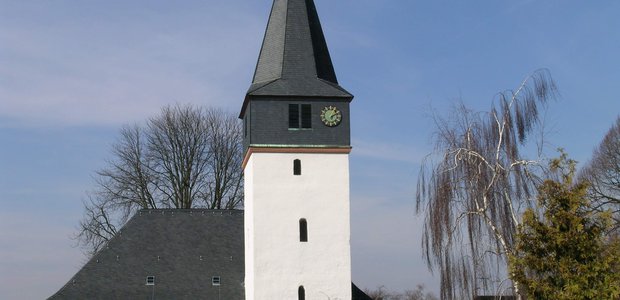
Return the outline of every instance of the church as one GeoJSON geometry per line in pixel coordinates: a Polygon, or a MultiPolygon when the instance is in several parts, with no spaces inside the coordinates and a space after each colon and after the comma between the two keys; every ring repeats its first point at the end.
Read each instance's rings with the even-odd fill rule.
{"type": "Polygon", "coordinates": [[[211,299],[240,300],[371,299],[351,282],[349,169],[350,137],[350,104],[354,96],[339,85],[313,0],[274,0],[252,82],[241,107],[239,118],[243,121],[244,149],[244,210],[141,210],[57,292],[48,299],[211,299]]]}

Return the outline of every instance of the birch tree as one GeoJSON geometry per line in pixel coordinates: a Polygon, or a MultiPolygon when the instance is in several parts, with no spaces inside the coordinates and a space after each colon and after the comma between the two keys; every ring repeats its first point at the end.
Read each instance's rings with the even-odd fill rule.
{"type": "Polygon", "coordinates": [[[512,280],[507,267],[508,259],[514,252],[515,237],[521,214],[525,208],[533,206],[537,183],[546,165],[540,151],[530,151],[535,143],[532,138],[542,128],[541,111],[550,100],[556,97],[557,89],[547,70],[539,70],[527,77],[516,89],[499,93],[489,112],[475,112],[460,104],[449,119],[436,117],[435,152],[424,161],[418,178],[416,200],[416,212],[425,215],[422,243],[423,251],[430,269],[439,273],[442,299],[470,299],[477,295],[492,294],[520,294],[519,284],[512,280]]]}

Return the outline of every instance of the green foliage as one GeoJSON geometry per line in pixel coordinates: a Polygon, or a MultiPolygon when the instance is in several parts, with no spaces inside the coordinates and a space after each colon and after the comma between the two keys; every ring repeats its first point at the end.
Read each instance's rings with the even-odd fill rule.
{"type": "Polygon", "coordinates": [[[586,196],[588,186],[584,183],[573,184],[572,181],[576,162],[569,160],[563,152],[560,158],[552,161],[551,168],[560,176],[555,180],[547,180],[540,186],[538,199],[541,211],[539,212],[529,209],[524,213],[522,225],[518,227],[516,255],[511,258],[511,268],[514,280],[522,284],[529,299],[618,299],[620,295],[620,238],[604,236],[612,224],[610,213],[597,213],[589,209],[590,202],[586,196]]]}

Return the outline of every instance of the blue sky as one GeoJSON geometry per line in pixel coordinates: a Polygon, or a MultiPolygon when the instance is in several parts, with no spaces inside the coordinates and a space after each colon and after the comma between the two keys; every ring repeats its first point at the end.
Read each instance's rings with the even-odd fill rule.
{"type": "MultiPolygon", "coordinates": [[[[56,292],[81,266],[85,259],[70,238],[83,211],[81,202],[92,185],[92,173],[103,166],[121,125],[141,122],[169,103],[189,103],[221,107],[237,113],[250,83],[271,4],[271,0],[136,1],[0,0],[0,299],[42,299],[56,292]]],[[[550,105],[546,115],[550,156],[556,147],[564,147],[571,156],[583,163],[619,114],[620,52],[620,1],[525,0],[511,1],[315,0],[340,83],[357,97],[352,104],[352,133],[354,149],[351,158],[353,280],[360,286],[370,288],[382,285],[399,291],[422,283],[437,292],[439,280],[428,272],[420,253],[420,217],[414,215],[415,182],[422,158],[432,150],[431,108],[443,114],[459,99],[475,109],[486,110],[497,91],[515,88],[526,75],[539,68],[548,68],[560,88],[561,98],[550,105]]]]}

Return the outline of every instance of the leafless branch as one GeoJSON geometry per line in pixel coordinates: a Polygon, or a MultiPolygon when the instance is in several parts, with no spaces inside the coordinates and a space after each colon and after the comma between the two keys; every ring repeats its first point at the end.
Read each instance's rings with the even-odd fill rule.
{"type": "Polygon", "coordinates": [[[592,200],[592,208],[597,211],[603,211],[610,210],[615,221],[612,231],[620,231],[620,199],[620,117],[617,117],[615,124],[610,129],[594,152],[591,160],[579,174],[579,180],[589,182],[590,187],[588,191],[589,196],[592,200]]]}
{"type": "Polygon", "coordinates": [[[199,207],[207,207],[213,209],[234,209],[241,208],[243,204],[243,177],[241,166],[243,152],[240,121],[232,114],[218,109],[204,109],[191,106],[165,106],[159,115],[148,120],[145,126],[125,126],[121,129],[119,138],[112,147],[112,159],[107,161],[107,166],[95,173],[95,189],[88,194],[88,201],[84,203],[85,211],[76,239],[80,245],[92,254],[101,248],[127,221],[135,212],[141,209],[172,208],[185,209],[199,207]]]}
{"type": "MultiPolygon", "coordinates": [[[[528,136],[541,125],[539,111],[548,101],[556,96],[558,90],[546,70],[539,70],[524,80],[515,91],[499,93],[489,113],[475,113],[461,104],[455,110],[451,118],[445,119],[435,116],[437,131],[434,138],[437,161],[425,160],[418,179],[416,198],[416,211],[425,213],[424,233],[422,243],[429,267],[441,271],[441,299],[464,299],[473,297],[477,293],[494,292],[507,276],[502,274],[506,269],[507,258],[512,252],[521,209],[533,205],[532,200],[543,164],[541,158],[527,159],[520,152],[527,146],[528,136]]],[[[518,292],[518,286],[513,282],[513,292],[518,292]]]]}

